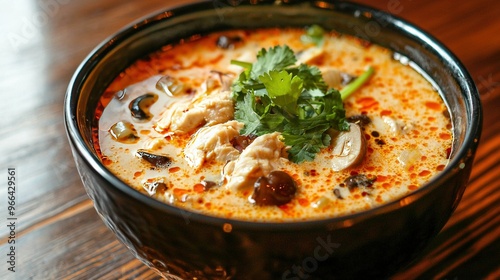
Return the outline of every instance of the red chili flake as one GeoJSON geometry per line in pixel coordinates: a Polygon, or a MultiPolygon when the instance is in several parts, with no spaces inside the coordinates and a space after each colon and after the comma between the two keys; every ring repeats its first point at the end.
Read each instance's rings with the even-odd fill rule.
{"type": "Polygon", "coordinates": [[[193,190],[198,193],[203,193],[205,190],[205,186],[200,183],[198,183],[193,186],[193,190]]]}
{"type": "Polygon", "coordinates": [[[105,156],[101,158],[102,162],[105,166],[111,165],[113,162],[112,160],[107,157],[105,157],[105,156]]]}
{"type": "Polygon", "coordinates": [[[425,101],[425,106],[429,108],[430,109],[438,111],[441,111],[442,108],[440,104],[436,102],[427,101],[426,103],[425,101]]]}
{"type": "Polygon", "coordinates": [[[388,116],[392,114],[392,111],[390,110],[382,110],[380,114],[382,116],[388,116]]]}
{"type": "Polygon", "coordinates": [[[451,135],[448,133],[441,133],[440,132],[439,137],[444,140],[448,140],[451,139],[451,135]]]}
{"type": "Polygon", "coordinates": [[[387,180],[388,177],[386,176],[381,175],[377,175],[377,181],[382,182],[386,180],[387,180]]]}
{"type": "Polygon", "coordinates": [[[300,198],[299,200],[298,198],[298,202],[301,206],[305,207],[309,206],[310,203],[308,199],[304,198],[300,198]]]}
{"type": "Polygon", "coordinates": [[[169,172],[172,173],[180,171],[180,167],[171,167],[173,168],[169,168],[169,172]]]}
{"type": "Polygon", "coordinates": [[[427,170],[422,170],[424,171],[421,171],[418,175],[422,177],[423,177],[427,176],[431,174],[431,172],[427,170]]]}
{"type": "Polygon", "coordinates": [[[173,190],[173,194],[178,197],[179,197],[189,192],[188,190],[179,188],[174,188],[173,190]]]}
{"type": "Polygon", "coordinates": [[[136,178],[142,175],[144,173],[142,171],[138,171],[134,173],[134,178],[136,178]]]}
{"type": "Polygon", "coordinates": [[[376,106],[380,103],[377,100],[372,97],[363,97],[356,100],[356,101],[361,107],[363,109],[371,108],[376,106]]]}
{"type": "Polygon", "coordinates": [[[277,207],[288,215],[291,215],[292,213],[292,208],[290,204],[289,203],[285,204],[284,204],[277,207]]]}
{"type": "Polygon", "coordinates": [[[372,166],[366,166],[366,170],[371,171],[375,171],[376,167],[372,166]]]}

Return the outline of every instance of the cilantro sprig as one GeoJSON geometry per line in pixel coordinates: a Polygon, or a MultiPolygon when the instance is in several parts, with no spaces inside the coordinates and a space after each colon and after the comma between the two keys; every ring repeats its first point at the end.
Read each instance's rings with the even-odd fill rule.
{"type": "MultiPolygon", "coordinates": [[[[291,147],[288,151],[290,160],[297,163],[313,160],[318,152],[329,145],[331,141],[331,135],[327,132],[331,129],[342,131],[350,129],[345,117],[345,113],[340,92],[335,89],[329,89],[322,77],[321,71],[316,67],[304,64],[296,65],[297,60],[292,50],[286,45],[259,50],[255,64],[241,61],[232,61],[232,64],[241,66],[245,69],[233,83],[233,98],[235,102],[235,119],[246,124],[240,133],[244,135],[261,135],[277,131],[281,132],[285,144],[291,147]]],[[[351,93],[363,83],[367,78],[363,81],[359,81],[356,87],[351,88],[347,94],[351,93]]]]}

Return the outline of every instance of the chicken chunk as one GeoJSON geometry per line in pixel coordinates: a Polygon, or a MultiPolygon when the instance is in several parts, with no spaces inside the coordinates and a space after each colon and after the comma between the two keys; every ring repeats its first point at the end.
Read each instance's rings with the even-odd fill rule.
{"type": "Polygon", "coordinates": [[[266,134],[258,137],[243,151],[237,160],[229,162],[225,166],[223,171],[225,178],[227,181],[226,188],[236,190],[251,186],[260,176],[267,176],[270,172],[279,168],[281,160],[285,160],[282,156],[286,154],[285,149],[285,145],[280,139],[280,133],[275,132],[270,134],[266,134]]]}
{"type": "Polygon", "coordinates": [[[225,162],[236,159],[240,153],[231,143],[232,139],[239,135],[239,131],[243,128],[244,124],[236,121],[228,121],[228,122],[211,126],[207,126],[199,129],[193,136],[186,146],[184,150],[185,159],[190,166],[196,169],[200,168],[205,161],[215,160],[221,162],[225,162]]]}
{"type": "Polygon", "coordinates": [[[165,111],[156,125],[156,130],[160,132],[170,131],[170,132],[179,134],[192,132],[195,129],[203,125],[213,125],[223,123],[234,118],[234,107],[233,102],[230,96],[230,92],[224,91],[212,92],[210,95],[203,95],[195,100],[179,102],[174,103],[165,111]]]}

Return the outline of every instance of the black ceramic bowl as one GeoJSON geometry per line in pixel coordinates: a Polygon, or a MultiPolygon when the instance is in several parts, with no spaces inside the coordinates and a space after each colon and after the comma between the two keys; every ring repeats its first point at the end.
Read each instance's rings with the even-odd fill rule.
{"type": "Polygon", "coordinates": [[[97,210],[107,225],[138,258],[168,279],[176,279],[174,275],[184,279],[304,279],[327,279],[383,277],[405,266],[442,228],[461,199],[470,173],[481,130],[482,118],[478,92],[470,76],[456,57],[439,42],[413,25],[391,15],[365,6],[345,2],[297,1],[286,3],[233,1],[225,2],[221,1],[204,2],[164,11],[135,23],[119,32],[96,48],[78,68],[69,86],[65,102],[65,114],[66,126],[74,157],[84,185],[97,210]],[[196,34],[202,34],[222,29],[280,26],[303,26],[318,24],[325,28],[357,36],[390,49],[408,58],[421,68],[442,90],[443,98],[450,108],[455,138],[450,163],[445,170],[420,189],[396,201],[371,210],[343,217],[316,221],[287,223],[261,223],[227,220],[185,211],[157,201],[132,189],[108,171],[96,155],[92,141],[92,128],[95,124],[94,113],[99,97],[115,76],[137,59],[165,45],[196,34]]]}

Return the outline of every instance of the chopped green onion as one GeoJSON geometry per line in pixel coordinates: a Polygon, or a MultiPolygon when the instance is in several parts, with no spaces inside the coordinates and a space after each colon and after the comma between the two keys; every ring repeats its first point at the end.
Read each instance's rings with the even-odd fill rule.
{"type": "Polygon", "coordinates": [[[358,89],[369,80],[369,79],[374,73],[374,68],[370,65],[367,70],[360,76],[350,83],[340,91],[341,96],[342,100],[344,100],[348,97],[354,92],[358,89]]]}
{"type": "Polygon", "coordinates": [[[252,63],[236,60],[232,60],[229,62],[233,65],[236,65],[242,67],[246,69],[248,69],[252,68],[252,63]]]}
{"type": "Polygon", "coordinates": [[[321,26],[314,24],[307,28],[306,32],[302,37],[301,35],[301,40],[305,43],[313,43],[316,45],[321,45],[323,41],[323,38],[325,34],[325,31],[321,26]]]}
{"type": "Polygon", "coordinates": [[[321,38],[324,34],[325,33],[324,29],[321,26],[314,24],[307,29],[306,34],[309,36],[317,38],[321,38]]]}

